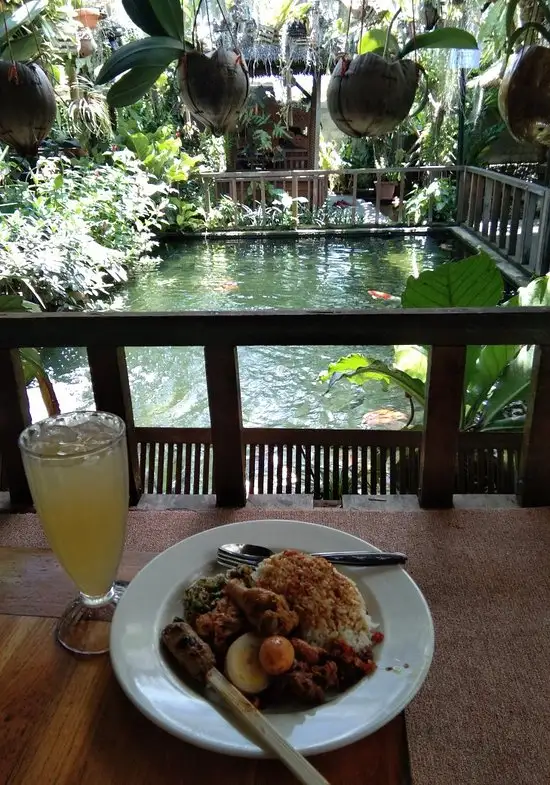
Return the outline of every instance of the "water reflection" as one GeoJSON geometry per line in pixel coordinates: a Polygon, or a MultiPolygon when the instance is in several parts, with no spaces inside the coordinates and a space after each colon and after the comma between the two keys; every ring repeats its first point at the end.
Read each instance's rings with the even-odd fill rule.
{"type": "MultiPolygon", "coordinates": [[[[140,275],[113,299],[113,308],[120,310],[149,311],[263,309],[268,308],[313,309],[393,307],[391,303],[372,300],[367,292],[372,289],[401,294],[408,276],[458,256],[448,241],[422,237],[381,237],[363,236],[355,238],[323,238],[196,241],[176,246],[167,255],[160,268],[140,275]]],[[[239,349],[244,423],[250,426],[359,427],[365,411],[390,406],[406,409],[402,393],[395,390],[385,391],[375,382],[365,390],[336,385],[329,393],[316,379],[330,361],[351,351],[364,351],[367,347],[317,347],[244,347],[239,349]]],[[[178,426],[205,426],[209,424],[202,348],[128,348],[128,363],[137,425],[178,426]]],[[[46,363],[55,381],[63,409],[78,408],[93,403],[84,349],[45,352],[46,363]]],[[[388,347],[371,347],[369,353],[387,361],[392,354],[388,347]]]]}

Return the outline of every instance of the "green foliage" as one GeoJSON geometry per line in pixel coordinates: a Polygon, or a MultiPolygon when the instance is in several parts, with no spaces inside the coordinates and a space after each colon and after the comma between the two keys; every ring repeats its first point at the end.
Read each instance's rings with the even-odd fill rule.
{"type": "Polygon", "coordinates": [[[504,289],[502,275],[491,258],[485,252],[463,260],[442,264],[432,270],[425,270],[417,277],[409,276],[401,300],[402,307],[409,308],[491,307],[498,304],[502,297],[504,289]]]}
{"type": "Polygon", "coordinates": [[[139,132],[128,135],[125,139],[127,145],[136,155],[150,173],[160,180],[164,180],[170,184],[174,183],[185,182],[203,160],[203,155],[192,156],[182,150],[181,139],[175,135],[173,127],[169,126],[162,126],[153,133],[147,133],[139,132]]]}
{"type": "MultiPolygon", "coordinates": [[[[52,415],[59,412],[59,407],[50,380],[41,360],[40,353],[35,348],[24,348],[19,350],[26,385],[30,384],[37,379],[48,414],[52,415]]],[[[0,294],[0,312],[26,312],[39,310],[35,304],[17,295],[0,294]]]]}
{"type": "Polygon", "coordinates": [[[388,53],[396,54],[399,50],[399,44],[394,35],[388,35],[388,30],[372,28],[364,33],[359,41],[357,49],[357,54],[364,54],[370,52],[381,54],[384,50],[386,43],[388,39],[388,53]]]}
{"type": "Polygon", "coordinates": [[[412,52],[422,49],[477,49],[478,45],[475,37],[463,29],[451,27],[443,27],[432,31],[416,35],[406,43],[399,53],[399,57],[403,57],[412,52]]]}
{"type": "Polygon", "coordinates": [[[431,210],[431,223],[453,223],[456,209],[456,186],[449,178],[440,178],[423,187],[417,183],[414,184],[411,193],[407,196],[404,204],[405,214],[412,224],[416,226],[430,223],[429,219],[431,210]]]}
{"type": "Polygon", "coordinates": [[[154,181],[129,150],[111,153],[101,164],[88,159],[40,158],[32,175],[25,180],[14,178],[6,183],[1,198],[5,205],[12,205],[9,221],[0,222],[0,293],[25,295],[47,309],[81,308],[105,296],[111,287],[126,280],[127,274],[148,260],[156,245],[153,231],[164,226],[169,193],[168,185],[154,181]]]}
{"type": "Polygon", "coordinates": [[[185,47],[182,42],[173,38],[163,37],[149,37],[128,43],[116,50],[100,71],[96,79],[96,84],[105,84],[125,72],[135,68],[165,68],[172,62],[180,57],[185,51],[185,47]]]}
{"type": "MultiPolygon", "coordinates": [[[[490,346],[468,346],[464,384],[462,428],[481,430],[522,429],[525,417],[514,415],[511,405],[519,403],[525,408],[527,394],[530,386],[533,348],[514,345],[490,346]]],[[[403,307],[414,308],[471,307],[493,307],[499,304],[503,293],[502,275],[488,255],[481,253],[461,261],[444,264],[434,270],[425,271],[417,278],[409,277],[401,301],[403,307]]],[[[390,367],[376,359],[357,354],[350,355],[330,364],[320,378],[331,386],[342,379],[360,386],[369,380],[398,385],[410,400],[423,407],[425,403],[425,387],[427,375],[427,351],[425,347],[411,346],[395,346],[393,363],[390,367]]],[[[550,275],[546,275],[521,288],[503,307],[535,305],[550,307],[550,275]]]]}
{"type": "Polygon", "coordinates": [[[122,0],[122,4],[127,14],[137,27],[150,36],[162,36],[166,34],[166,31],[159,21],[150,3],[146,0],[122,0]]]}

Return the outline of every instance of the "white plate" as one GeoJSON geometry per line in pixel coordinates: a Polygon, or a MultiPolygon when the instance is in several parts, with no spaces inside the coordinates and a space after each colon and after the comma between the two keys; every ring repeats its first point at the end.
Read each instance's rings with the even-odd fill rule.
{"type": "MultiPolygon", "coordinates": [[[[264,757],[265,753],[237,729],[219,706],[205,699],[177,677],[168,666],[160,651],[159,640],[162,628],[181,612],[182,587],[211,569],[217,546],[230,542],[251,542],[278,550],[289,548],[312,551],[378,550],[360,539],[335,529],[296,521],[262,520],[217,527],[185,539],[156,557],[133,579],[118,606],[112,624],[110,648],[114,671],[125,693],[149,719],[172,734],[196,745],[227,754],[251,757],[264,757]]],[[[304,754],[316,754],[341,747],[374,732],[401,712],[418,691],[430,667],[434,645],[433,624],[428,606],[418,587],[400,566],[369,568],[341,568],[343,572],[354,579],[365,599],[369,612],[386,636],[384,642],[375,648],[378,669],[354,687],[321,707],[285,713],[270,713],[269,718],[290,744],[304,754]]]]}

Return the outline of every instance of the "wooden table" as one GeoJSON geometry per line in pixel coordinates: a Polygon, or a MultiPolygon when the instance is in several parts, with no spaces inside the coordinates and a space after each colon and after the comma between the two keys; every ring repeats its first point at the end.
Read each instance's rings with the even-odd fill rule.
{"type": "MultiPolygon", "coordinates": [[[[79,660],[54,643],[55,620],[74,594],[74,589],[49,550],[0,548],[0,785],[158,785],[296,785],[293,776],[278,762],[232,758],[196,748],[166,733],[144,718],[124,696],[116,681],[107,655],[79,660]]],[[[410,774],[404,715],[399,716],[376,734],[341,750],[312,758],[313,762],[332,785],[410,785],[410,774]]],[[[155,554],[126,552],[119,577],[129,579],[155,554]]]]}

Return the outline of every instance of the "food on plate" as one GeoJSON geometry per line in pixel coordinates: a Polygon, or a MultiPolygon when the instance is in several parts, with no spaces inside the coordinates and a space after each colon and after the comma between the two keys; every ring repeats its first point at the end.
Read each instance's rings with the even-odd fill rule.
{"type": "Polygon", "coordinates": [[[355,651],[360,651],[371,644],[372,621],[367,613],[364,600],[354,582],[340,572],[325,559],[296,551],[286,551],[276,554],[263,561],[255,571],[254,585],[284,596],[288,604],[298,614],[301,639],[324,648],[334,639],[344,639],[355,651]]]}
{"type": "Polygon", "coordinates": [[[263,691],[269,686],[270,680],[269,675],[260,663],[259,654],[263,639],[254,633],[248,632],[237,638],[228,649],[225,664],[226,675],[235,686],[245,694],[254,695],[263,691]]]}
{"type": "Polygon", "coordinates": [[[199,636],[188,623],[179,621],[171,623],[164,628],[161,635],[162,642],[175,659],[191,677],[201,682],[205,682],[207,673],[216,665],[215,658],[211,649],[199,636]]]}
{"type": "Polygon", "coordinates": [[[295,657],[294,647],[288,638],[277,635],[262,640],[259,652],[259,659],[261,666],[265,672],[271,675],[279,675],[288,671],[292,668],[295,657]]]}
{"type": "Polygon", "coordinates": [[[242,585],[238,580],[232,579],[227,584],[224,590],[226,594],[244,614],[249,622],[262,636],[283,635],[290,633],[298,624],[298,615],[290,609],[284,595],[260,588],[248,588],[242,585]]]}
{"type": "Polygon", "coordinates": [[[200,578],[185,590],[183,597],[185,624],[176,620],[162,631],[162,642],[189,674],[198,671],[214,658],[216,666],[246,695],[251,696],[260,708],[296,702],[313,706],[323,703],[329,696],[347,689],[374,672],[373,646],[383,641],[383,635],[372,622],[357,586],[325,559],[300,552],[287,550],[273,555],[255,568],[240,567],[213,577],[200,578]],[[209,654],[203,650],[194,638],[203,642],[209,654]]]}

